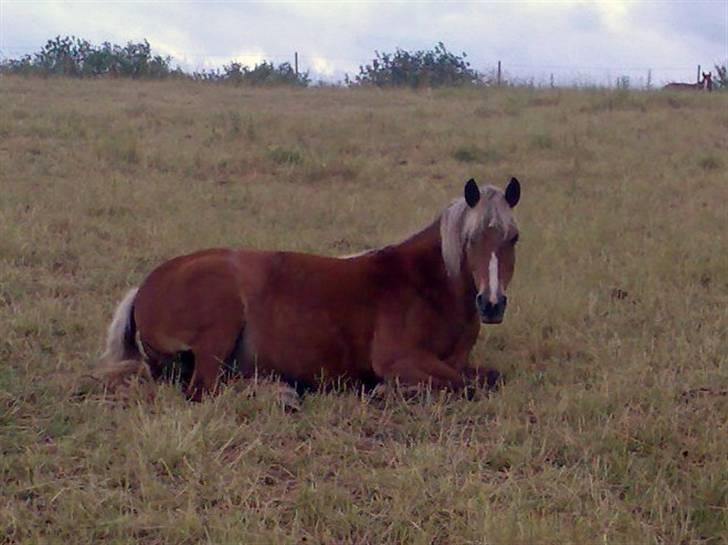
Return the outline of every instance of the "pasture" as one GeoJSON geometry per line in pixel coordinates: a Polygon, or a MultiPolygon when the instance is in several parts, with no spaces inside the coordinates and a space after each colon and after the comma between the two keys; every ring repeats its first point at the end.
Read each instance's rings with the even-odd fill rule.
{"type": "Polygon", "coordinates": [[[261,90],[180,82],[82,81],[0,77],[0,543],[75,543],[576,544],[728,544],[728,94],[504,89],[415,92],[356,89],[261,90]],[[471,361],[501,370],[507,382],[499,392],[472,401],[436,393],[371,400],[351,391],[306,395],[300,413],[286,414],[265,389],[239,384],[200,404],[189,403],[170,385],[159,386],[152,401],[140,387],[120,401],[96,392],[74,395],[103,348],[105,330],[120,297],[163,259],[212,245],[289,249],[333,255],[347,254],[397,241],[430,222],[471,177],[501,186],[516,175],[524,188],[516,213],[521,233],[505,323],[483,327],[471,361]]]}

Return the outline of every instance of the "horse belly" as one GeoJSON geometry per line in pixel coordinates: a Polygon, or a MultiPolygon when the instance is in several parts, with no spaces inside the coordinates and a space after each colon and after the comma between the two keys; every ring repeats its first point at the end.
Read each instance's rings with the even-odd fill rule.
{"type": "Polygon", "coordinates": [[[246,323],[243,342],[247,367],[254,367],[260,372],[273,372],[289,380],[299,381],[311,386],[337,379],[348,379],[358,381],[369,381],[373,375],[368,348],[368,338],[366,324],[357,324],[323,310],[304,309],[285,304],[270,305],[265,309],[256,308],[256,304],[250,304],[246,314],[246,323]]]}

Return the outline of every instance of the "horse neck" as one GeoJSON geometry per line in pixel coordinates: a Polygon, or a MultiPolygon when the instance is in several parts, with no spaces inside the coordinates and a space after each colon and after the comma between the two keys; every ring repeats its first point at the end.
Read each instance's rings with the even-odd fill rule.
{"type": "Polygon", "coordinates": [[[392,247],[392,250],[398,253],[404,259],[410,280],[421,288],[431,291],[439,289],[448,297],[460,299],[462,297],[470,298],[475,296],[475,286],[471,275],[467,273],[464,262],[458,275],[450,276],[446,269],[442,252],[442,243],[440,227],[440,217],[431,224],[400,243],[392,247]]]}

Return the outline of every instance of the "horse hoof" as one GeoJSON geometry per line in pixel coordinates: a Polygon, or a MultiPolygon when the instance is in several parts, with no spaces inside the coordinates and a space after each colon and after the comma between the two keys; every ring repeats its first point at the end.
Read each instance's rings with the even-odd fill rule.
{"type": "Polygon", "coordinates": [[[503,377],[501,373],[493,369],[489,369],[485,371],[482,384],[478,385],[489,391],[493,391],[498,389],[502,385],[503,381],[503,377]]]}
{"type": "Polygon", "coordinates": [[[385,383],[381,382],[374,387],[371,391],[368,396],[370,400],[382,400],[386,398],[390,390],[389,386],[385,383]]]}
{"type": "Polygon", "coordinates": [[[474,395],[474,391],[471,394],[471,390],[481,390],[488,392],[496,391],[503,383],[503,377],[501,373],[494,369],[477,368],[467,370],[465,376],[468,388],[467,389],[468,395],[474,395]]]}

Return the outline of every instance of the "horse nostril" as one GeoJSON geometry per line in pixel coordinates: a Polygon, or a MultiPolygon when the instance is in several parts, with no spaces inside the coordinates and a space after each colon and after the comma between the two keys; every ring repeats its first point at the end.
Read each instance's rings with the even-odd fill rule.
{"type": "Polygon", "coordinates": [[[507,298],[504,294],[500,297],[497,303],[490,302],[485,294],[479,293],[476,297],[476,305],[478,310],[483,317],[491,319],[496,319],[503,316],[507,303],[507,298]]]}

